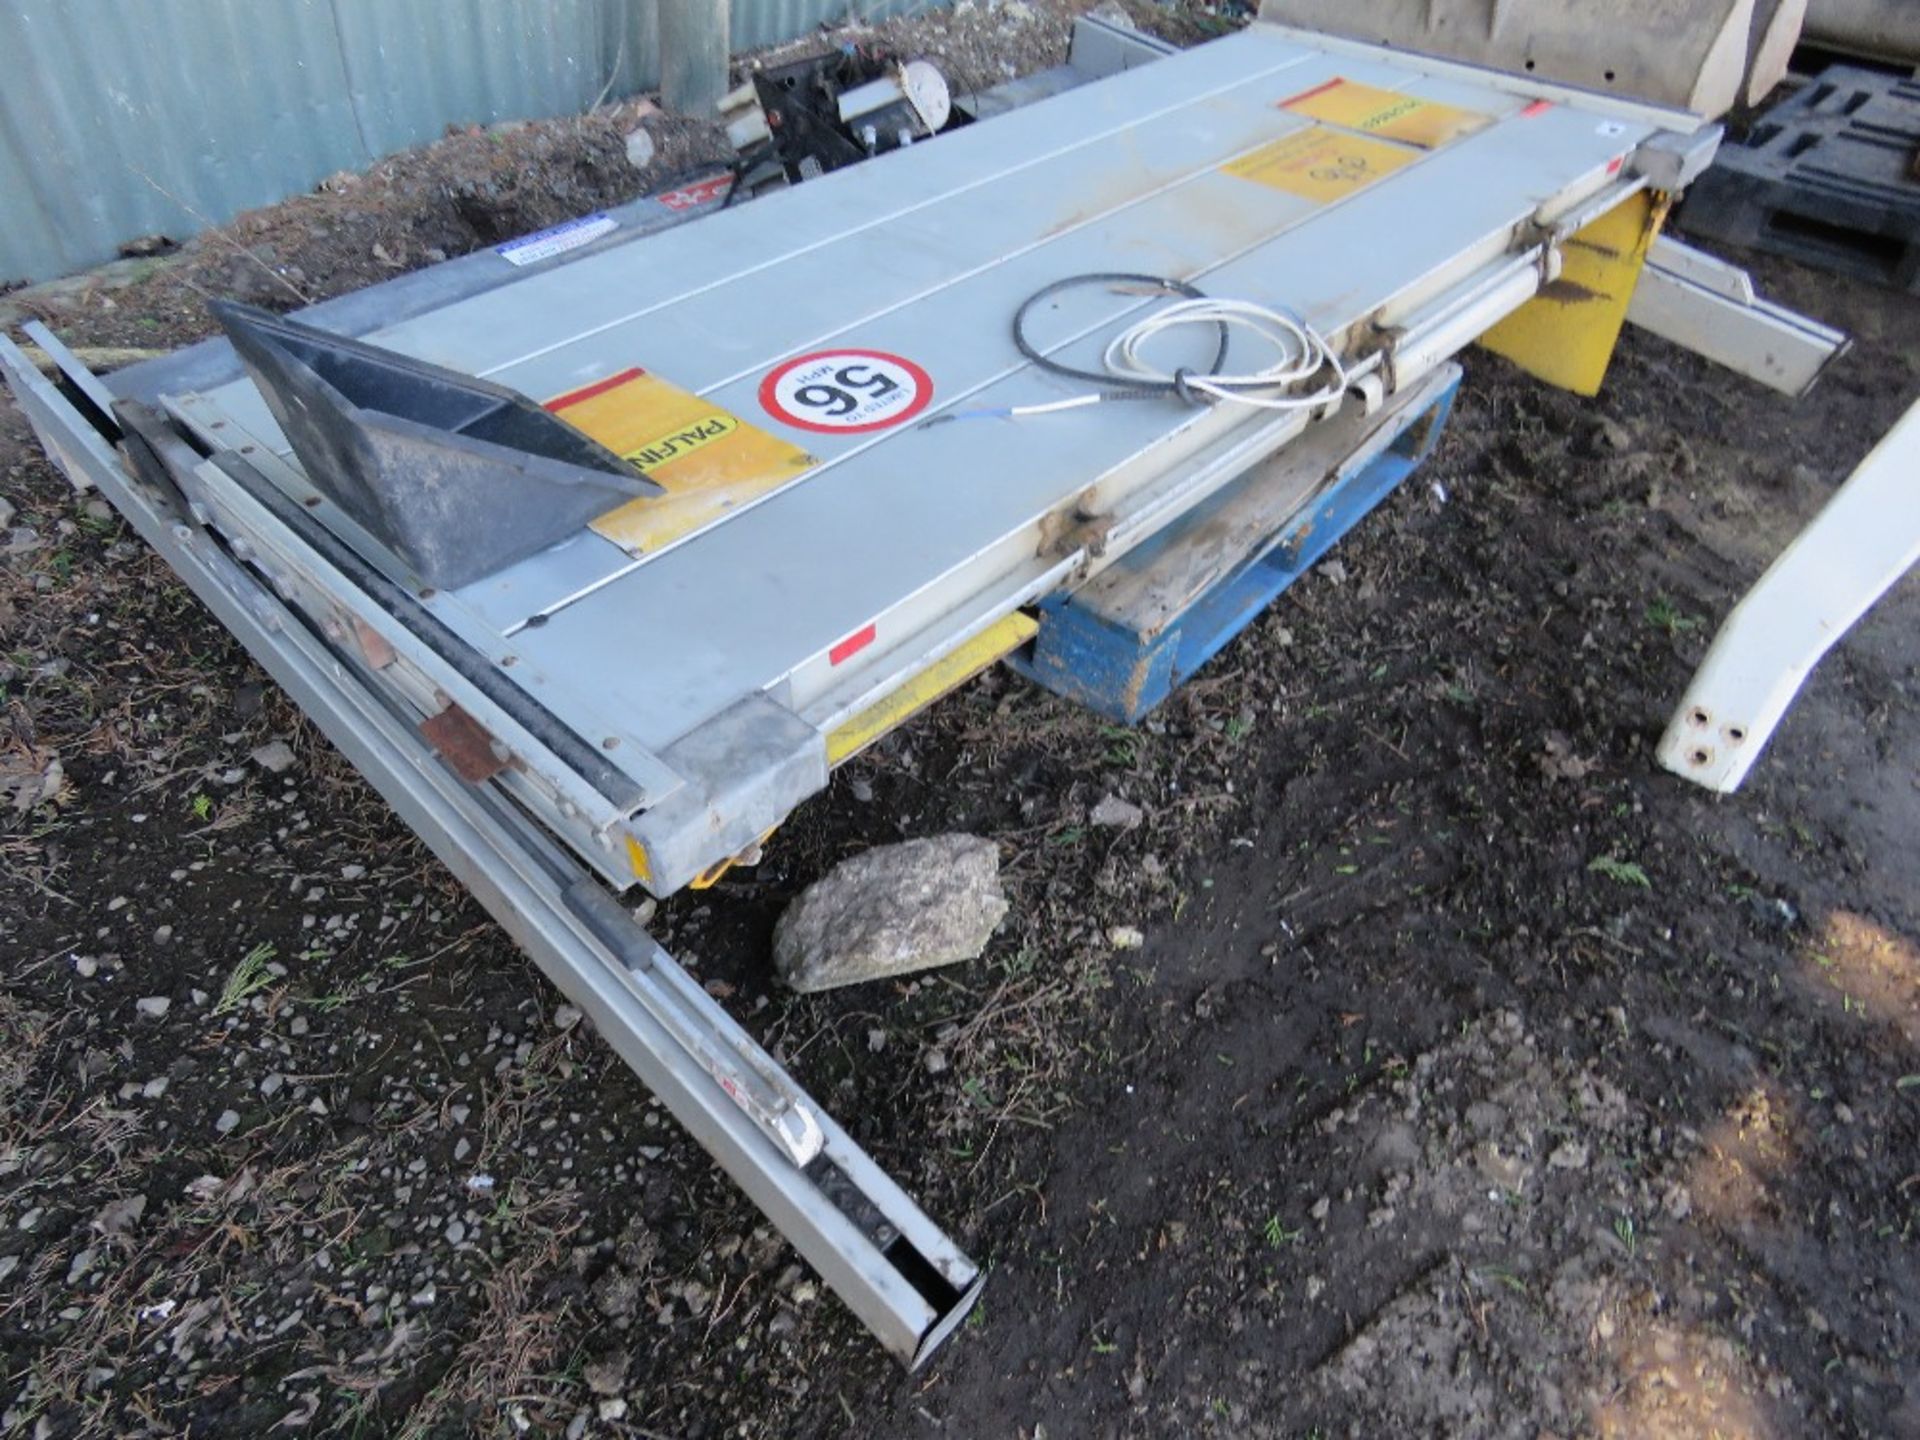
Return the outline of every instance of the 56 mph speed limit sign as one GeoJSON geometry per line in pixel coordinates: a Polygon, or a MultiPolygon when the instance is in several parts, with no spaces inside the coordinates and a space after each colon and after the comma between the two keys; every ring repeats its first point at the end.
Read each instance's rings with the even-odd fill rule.
{"type": "Polygon", "coordinates": [[[786,362],[768,374],[760,386],[759,401],[770,415],[790,426],[819,433],[856,434],[881,430],[906,422],[926,409],[933,396],[933,382],[924,368],[900,356],[872,350],[843,349],[817,352],[786,362]]]}

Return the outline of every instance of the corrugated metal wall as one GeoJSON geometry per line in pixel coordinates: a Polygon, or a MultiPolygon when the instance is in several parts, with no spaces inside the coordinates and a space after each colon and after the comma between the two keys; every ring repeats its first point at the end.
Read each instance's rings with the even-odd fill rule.
{"type": "MultiPolygon", "coordinates": [[[[580,112],[611,82],[617,96],[656,84],[652,0],[0,0],[0,282],[48,278],[110,259],[125,240],[157,232],[180,238],[253,207],[308,189],[326,176],[433,138],[447,126],[580,112]]],[[[733,0],[734,48],[749,49],[795,36],[824,21],[927,9],[928,0],[733,0]]]]}

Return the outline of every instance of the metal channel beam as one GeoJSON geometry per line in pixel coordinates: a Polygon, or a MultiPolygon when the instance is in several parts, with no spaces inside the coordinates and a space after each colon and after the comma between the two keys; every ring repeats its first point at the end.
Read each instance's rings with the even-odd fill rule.
{"type": "MultiPolygon", "coordinates": [[[[24,332],[54,364],[56,371],[54,384],[87,420],[111,439],[117,439],[121,431],[113,411],[114,397],[105,385],[88,371],[48,327],[39,321],[29,321],[22,327],[24,332]]],[[[76,488],[85,488],[75,479],[76,488]]]]}
{"type": "Polygon", "coordinates": [[[1920,467],[1920,405],[1913,407],[1732,611],[1717,635],[1659,745],[1656,755],[1665,768],[1716,792],[1730,793],[1739,787],[1817,662],[1895,582],[1920,560],[1920,488],[1913,480],[1920,467]]]}
{"type": "Polygon", "coordinates": [[[1075,83],[1085,83],[1109,77],[1177,53],[1179,47],[1154,35],[1092,16],[1076,17],[1071,35],[1067,67],[1075,73],[1075,83]]]}
{"type": "Polygon", "coordinates": [[[571,860],[523,817],[484,790],[466,786],[442,766],[404,718],[386,706],[325,642],[205,531],[171,514],[126,474],[103,436],[1,336],[0,370],[51,456],[98,487],[563,992],[590,1017],[617,1053],[788,1238],[890,1352],[910,1366],[920,1364],[971,1309],[983,1281],[980,1272],[836,1124],[571,860]],[[767,1098],[802,1121],[797,1128],[768,1125],[767,1098]]]}
{"type": "Polygon", "coordinates": [[[1103,79],[1178,52],[1179,47],[1150,34],[1091,16],[1080,16],[1074,21],[1067,63],[1002,83],[985,91],[955,96],[955,106],[976,119],[991,118],[1096,80],[1103,79]]]}
{"type": "Polygon", "coordinates": [[[1851,343],[1846,334],[1758,297],[1749,274],[1739,268],[1672,239],[1662,236],[1652,247],[1627,315],[1631,323],[1793,398],[1805,394],[1851,343]]]}

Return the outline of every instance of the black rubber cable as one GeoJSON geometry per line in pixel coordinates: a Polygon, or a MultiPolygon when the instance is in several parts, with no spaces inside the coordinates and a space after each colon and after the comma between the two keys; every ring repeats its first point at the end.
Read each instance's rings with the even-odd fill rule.
{"type": "Polygon", "coordinates": [[[1104,400],[1179,398],[1192,405],[1212,404],[1212,398],[1189,387],[1187,377],[1192,374],[1215,375],[1223,372],[1230,343],[1229,326],[1218,321],[1219,345],[1206,371],[1177,370],[1169,382],[1135,382],[1117,386],[1115,376],[1109,372],[1084,370],[1058,362],[1040,352],[1027,337],[1026,324],[1030,312],[1038,305],[1066,291],[1092,285],[1148,287],[1183,299],[1206,300],[1206,294],[1186,282],[1148,274],[1123,272],[1100,272],[1071,276],[1045,286],[1022,303],[1013,320],[1013,340],[1021,355],[1046,372],[1100,389],[1104,400]]]}

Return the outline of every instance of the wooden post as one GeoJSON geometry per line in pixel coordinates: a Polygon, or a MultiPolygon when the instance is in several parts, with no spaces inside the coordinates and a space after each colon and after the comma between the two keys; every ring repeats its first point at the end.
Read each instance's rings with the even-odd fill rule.
{"type": "Polygon", "coordinates": [[[717,116],[720,98],[726,93],[728,76],[730,0],[657,0],[658,42],[662,80],[662,104],[670,112],[707,119],[717,116]]]}

